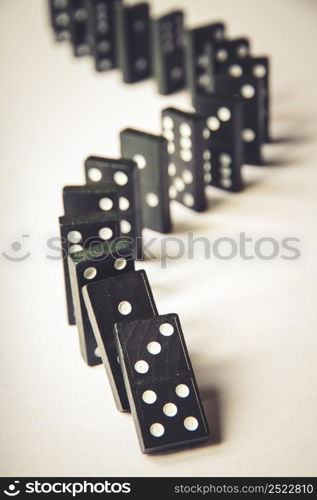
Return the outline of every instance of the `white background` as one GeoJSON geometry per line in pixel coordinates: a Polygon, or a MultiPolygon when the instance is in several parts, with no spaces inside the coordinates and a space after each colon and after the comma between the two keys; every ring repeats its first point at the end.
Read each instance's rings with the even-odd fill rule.
{"type": "Polygon", "coordinates": [[[116,412],[103,367],[88,368],[80,358],[76,328],[67,326],[66,319],[62,263],[46,259],[46,239],[58,234],[57,216],[62,215],[62,185],[83,183],[83,160],[90,154],[119,155],[118,132],[127,125],[159,134],[160,109],[168,105],[188,107],[190,98],[185,92],[165,98],[159,97],[153,80],[130,86],[120,83],[120,73],[96,74],[89,58],[77,60],[72,57],[70,47],[53,41],[44,0],[2,0],[0,6],[1,85],[0,90],[1,124],[1,251],[14,256],[30,250],[31,256],[23,263],[11,263],[1,255],[1,424],[0,429],[1,475],[148,476],[317,475],[316,318],[316,131],[316,88],[317,4],[308,0],[238,0],[152,1],[154,14],[161,14],[173,7],[186,7],[189,26],[220,19],[227,21],[230,36],[250,34],[254,54],[272,56],[273,132],[276,143],[265,147],[266,167],[246,167],[244,173],[248,185],[244,192],[236,195],[224,194],[210,187],[208,212],[197,215],[182,207],[172,206],[176,234],[185,240],[187,230],[214,240],[219,237],[238,238],[241,231],[253,238],[274,237],[279,241],[288,236],[300,238],[301,259],[297,260],[245,261],[238,257],[230,261],[181,258],[161,270],[159,262],[148,261],[144,265],[149,277],[160,313],[177,312],[180,316],[213,435],[221,424],[221,442],[156,456],[144,456],[140,453],[131,415],[116,412]],[[24,244],[20,253],[9,249],[14,240],[24,244]]]}

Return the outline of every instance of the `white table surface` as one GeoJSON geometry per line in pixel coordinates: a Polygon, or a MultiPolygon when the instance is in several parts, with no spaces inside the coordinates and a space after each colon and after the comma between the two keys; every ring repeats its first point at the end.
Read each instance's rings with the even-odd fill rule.
{"type": "Polygon", "coordinates": [[[73,59],[69,46],[55,43],[48,25],[45,0],[2,0],[0,6],[1,81],[0,86],[1,127],[1,251],[14,256],[30,251],[32,256],[17,264],[1,256],[1,376],[0,475],[45,476],[214,476],[317,475],[316,315],[316,204],[317,164],[316,89],[317,3],[307,0],[190,0],[176,3],[168,0],[151,1],[156,14],[182,5],[187,11],[190,26],[224,18],[231,36],[250,35],[255,54],[272,56],[273,133],[276,143],[264,147],[267,167],[244,167],[248,187],[239,195],[222,194],[212,187],[208,193],[210,204],[208,212],[199,215],[179,206],[172,207],[176,235],[185,240],[187,231],[193,231],[196,237],[237,239],[243,231],[251,238],[274,237],[279,241],[288,236],[299,238],[301,257],[297,260],[244,260],[239,256],[227,262],[214,258],[206,261],[199,250],[194,261],[186,257],[169,263],[163,271],[158,261],[137,265],[146,268],[160,313],[179,313],[213,435],[221,425],[221,442],[152,457],[140,454],[131,415],[117,413],[103,368],[88,368],[80,358],[76,328],[67,326],[61,261],[47,260],[46,239],[58,235],[57,217],[62,214],[61,186],[83,183],[83,160],[90,154],[110,156],[119,154],[118,131],[127,126],[160,133],[160,109],[169,105],[188,107],[190,98],[186,92],[159,98],[153,80],[130,86],[123,85],[118,72],[95,74],[91,59],[73,59]],[[9,249],[14,240],[24,243],[20,253],[9,249]]]}

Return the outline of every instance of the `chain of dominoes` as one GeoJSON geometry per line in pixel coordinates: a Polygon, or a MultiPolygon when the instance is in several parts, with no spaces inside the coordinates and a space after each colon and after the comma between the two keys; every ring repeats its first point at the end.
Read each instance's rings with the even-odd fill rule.
{"type": "Polygon", "coordinates": [[[237,193],[243,189],[242,167],[244,163],[262,165],[261,146],[270,140],[269,123],[269,58],[251,56],[249,39],[226,39],[224,24],[219,22],[193,29],[185,29],[183,12],[176,11],[157,19],[151,19],[148,3],[127,6],[120,0],[49,0],[52,27],[58,41],[70,40],[75,56],[93,55],[96,70],[105,72],[119,67],[125,83],[135,83],[151,76],[156,77],[159,93],[166,95],[188,87],[195,113],[170,107],[162,110],[162,132],[159,136],[133,129],[126,129],[120,132],[121,158],[117,159],[90,156],[85,162],[86,185],[80,186],[67,186],[63,188],[64,215],[59,220],[64,256],[64,273],[69,325],[77,324],[82,357],[89,366],[104,364],[118,410],[132,412],[142,452],[150,453],[202,441],[208,438],[209,430],[178,316],[174,314],[159,315],[145,271],[135,271],[135,260],[142,259],[142,229],[147,228],[163,233],[171,232],[170,200],[174,200],[195,211],[201,212],[207,209],[206,184],[237,193]]]}

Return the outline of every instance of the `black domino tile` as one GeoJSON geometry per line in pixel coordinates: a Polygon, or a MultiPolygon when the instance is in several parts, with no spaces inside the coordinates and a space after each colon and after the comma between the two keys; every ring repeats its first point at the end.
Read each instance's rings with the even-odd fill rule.
{"type": "Polygon", "coordinates": [[[133,159],[138,165],[140,172],[140,188],[142,204],[142,218],[144,227],[163,233],[167,233],[171,231],[171,222],[169,200],[168,156],[168,144],[166,140],[163,136],[158,136],[133,129],[126,129],[120,133],[121,145],[121,153],[122,157],[133,159]]]}
{"type": "Polygon", "coordinates": [[[243,109],[244,123],[242,133],[242,138],[244,142],[245,161],[247,164],[258,165],[263,165],[262,150],[262,146],[265,141],[265,104],[264,95],[265,91],[263,79],[260,79],[253,76],[242,76],[238,78],[233,78],[226,75],[216,75],[216,92],[220,92],[229,95],[234,95],[242,98],[244,110],[243,109]]]}
{"type": "Polygon", "coordinates": [[[173,152],[169,156],[169,165],[168,170],[170,181],[170,186],[169,190],[170,198],[181,203],[187,207],[199,212],[205,210],[207,205],[205,191],[205,185],[203,165],[204,163],[204,153],[208,146],[208,141],[204,137],[204,131],[206,127],[206,118],[195,113],[189,113],[173,108],[168,108],[163,110],[162,115],[162,123],[163,135],[168,139],[172,139],[174,146],[173,152]]]}
{"type": "Polygon", "coordinates": [[[100,354],[84,301],[82,293],[82,289],[85,285],[117,275],[134,270],[133,250],[130,243],[116,240],[112,242],[104,242],[103,245],[97,244],[89,249],[71,254],[68,258],[68,262],[75,317],[78,330],[80,345],[81,356],[90,367],[102,363],[100,354]]]}
{"type": "Polygon", "coordinates": [[[183,88],[186,82],[184,46],[184,15],[182,11],[175,11],[162,17],[152,20],[152,35],[153,69],[157,82],[159,93],[165,95],[173,93],[183,88]]]}
{"type": "Polygon", "coordinates": [[[73,48],[73,52],[76,57],[86,56],[91,54],[90,40],[89,33],[89,12],[86,0],[68,0],[69,2],[70,28],[71,40],[73,48]]]}
{"type": "Polygon", "coordinates": [[[69,41],[71,37],[70,30],[70,19],[69,4],[69,0],[49,0],[49,7],[50,23],[54,32],[56,41],[60,42],[65,41],[69,41]]]}
{"type": "Polygon", "coordinates": [[[214,79],[215,73],[213,51],[213,44],[224,41],[225,27],[223,23],[213,23],[213,24],[202,26],[194,29],[188,30],[185,35],[185,54],[187,78],[187,83],[193,103],[195,104],[196,94],[211,94],[215,88],[215,83],[214,79]]]}
{"type": "Polygon", "coordinates": [[[116,159],[90,156],[85,162],[85,175],[87,184],[98,186],[115,184],[118,194],[119,216],[121,220],[122,234],[131,237],[136,243],[137,258],[142,259],[142,207],[140,197],[140,173],[135,162],[125,158],[116,159]]]}
{"type": "Polygon", "coordinates": [[[239,97],[214,94],[210,96],[199,95],[196,99],[197,111],[206,115],[206,127],[204,133],[208,143],[207,147],[204,153],[204,175],[206,183],[222,189],[234,192],[238,192],[242,190],[244,186],[242,175],[242,168],[244,161],[244,144],[242,138],[243,125],[244,121],[243,112],[243,102],[239,97]]]}
{"type": "Polygon", "coordinates": [[[64,274],[66,297],[68,317],[69,325],[75,325],[75,320],[68,264],[68,255],[88,248],[95,243],[101,243],[104,241],[111,241],[120,236],[120,231],[119,222],[116,214],[112,212],[107,213],[93,214],[87,214],[76,217],[71,217],[63,216],[59,218],[64,270],[64,274]]]}
{"type": "Polygon", "coordinates": [[[87,285],[83,289],[83,295],[102,359],[106,370],[118,411],[129,411],[130,408],[119,362],[114,333],[114,327],[115,323],[125,320],[131,321],[136,319],[149,318],[158,314],[151,290],[145,271],[139,271],[129,272],[87,285]]]}
{"type": "Polygon", "coordinates": [[[149,77],[152,71],[150,37],[150,24],[149,5],[146,3],[140,3],[130,6],[120,4],[116,5],[116,35],[117,57],[118,65],[122,73],[124,83],[134,83],[149,77]]]}
{"type": "Polygon", "coordinates": [[[88,20],[89,25],[88,28],[92,55],[95,63],[95,69],[99,72],[109,71],[117,66],[116,53],[115,28],[115,6],[122,3],[122,0],[86,0],[89,13],[88,20]]]}
{"type": "Polygon", "coordinates": [[[252,56],[242,59],[238,59],[224,62],[219,69],[219,73],[221,74],[230,76],[232,79],[239,78],[242,76],[252,76],[263,81],[263,85],[262,89],[264,104],[263,102],[264,122],[264,141],[269,143],[271,139],[270,126],[270,61],[268,57],[250,57],[252,56]]]}
{"type": "Polygon", "coordinates": [[[209,432],[207,422],[184,339],[179,319],[176,314],[169,314],[149,319],[118,323],[115,328],[119,356],[131,409],[142,453],[150,453],[167,450],[171,448],[199,443],[207,439],[209,432]]]}

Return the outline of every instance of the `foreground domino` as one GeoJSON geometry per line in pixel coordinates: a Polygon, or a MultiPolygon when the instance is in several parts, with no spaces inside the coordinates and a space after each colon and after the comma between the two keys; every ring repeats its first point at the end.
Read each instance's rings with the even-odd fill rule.
{"type": "Polygon", "coordinates": [[[173,314],[154,317],[150,319],[118,323],[115,327],[117,346],[123,375],[141,449],[143,453],[151,453],[181,446],[189,445],[203,441],[209,436],[208,426],[191,365],[178,316],[173,314]]]}
{"type": "Polygon", "coordinates": [[[125,319],[132,320],[144,318],[149,318],[157,314],[157,311],[148,280],[144,270],[130,272],[90,284],[86,285],[83,289],[83,296],[88,311],[89,317],[97,342],[102,360],[106,370],[118,411],[129,411],[130,408],[119,362],[114,333],[114,324],[125,319]]]}

